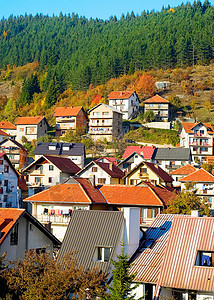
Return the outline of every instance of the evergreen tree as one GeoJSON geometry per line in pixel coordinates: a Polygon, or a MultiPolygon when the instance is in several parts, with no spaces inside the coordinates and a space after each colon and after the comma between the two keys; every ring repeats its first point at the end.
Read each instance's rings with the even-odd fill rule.
{"type": "Polygon", "coordinates": [[[134,299],[135,295],[133,291],[137,288],[138,284],[133,284],[133,279],[135,278],[136,274],[129,274],[130,266],[129,262],[129,258],[127,254],[125,254],[124,243],[122,243],[122,247],[121,254],[117,256],[117,260],[112,260],[112,263],[114,268],[112,272],[112,285],[107,285],[107,287],[110,292],[103,296],[102,299],[107,300],[117,300],[130,299],[134,299]]]}

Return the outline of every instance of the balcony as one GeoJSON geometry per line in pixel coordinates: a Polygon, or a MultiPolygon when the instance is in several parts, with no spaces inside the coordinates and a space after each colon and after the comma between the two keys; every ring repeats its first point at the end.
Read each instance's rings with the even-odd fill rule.
{"type": "Polygon", "coordinates": [[[205,146],[212,147],[212,144],[211,144],[207,142],[201,142],[199,141],[195,142],[191,142],[190,140],[189,145],[192,146],[205,146]]]}
{"type": "Polygon", "coordinates": [[[8,154],[14,155],[17,154],[19,155],[20,154],[20,150],[19,149],[13,150],[12,149],[0,148],[0,151],[5,153],[8,154]]]}
{"type": "Polygon", "coordinates": [[[43,170],[41,170],[37,169],[39,170],[35,170],[30,174],[33,175],[43,175],[43,170]]]}
{"type": "Polygon", "coordinates": [[[151,224],[154,220],[154,218],[149,218],[141,217],[140,220],[140,225],[142,226],[146,226],[146,227],[151,225],[151,224]]]}
{"type": "Polygon", "coordinates": [[[70,216],[68,215],[69,216],[48,215],[42,214],[40,215],[33,215],[36,219],[42,223],[47,223],[51,222],[52,224],[67,225],[68,225],[68,224],[70,220],[70,216]]]}

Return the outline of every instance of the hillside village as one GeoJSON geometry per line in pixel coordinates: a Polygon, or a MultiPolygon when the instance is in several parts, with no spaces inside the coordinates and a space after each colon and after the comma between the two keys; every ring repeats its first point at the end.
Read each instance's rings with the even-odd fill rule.
{"type": "Polygon", "coordinates": [[[137,297],[145,296],[149,300],[158,297],[172,298],[176,293],[181,297],[189,297],[193,288],[196,299],[212,298],[213,290],[212,283],[201,285],[199,289],[192,279],[182,282],[177,277],[188,272],[192,277],[199,276],[203,279],[211,274],[213,265],[213,249],[207,241],[213,239],[214,185],[214,173],[212,169],[214,160],[213,145],[214,129],[210,123],[194,122],[190,119],[180,120],[180,114],[169,101],[157,94],[144,101],[144,111],[140,110],[139,99],[136,91],[112,91],[108,96],[108,103],[99,103],[86,112],[82,106],[64,107],[57,107],[54,112],[55,122],[55,137],[48,141],[39,141],[48,136],[49,128],[48,122],[44,116],[26,117],[19,117],[14,124],[8,121],[0,121],[0,163],[1,167],[0,190],[0,228],[1,232],[0,247],[0,255],[6,253],[7,260],[14,261],[25,257],[25,251],[47,252],[53,253],[55,248],[63,255],[76,249],[78,262],[86,269],[98,268],[105,272],[109,273],[112,267],[109,259],[114,259],[121,250],[121,240],[125,243],[125,251],[131,259],[130,274],[134,274],[134,281],[139,283],[136,292],[137,297]],[[62,139],[68,132],[74,135],[79,133],[97,143],[120,141],[130,129],[127,125],[127,120],[131,120],[143,113],[143,117],[152,113],[153,121],[141,126],[143,131],[145,127],[167,128],[172,131],[175,121],[180,124],[179,144],[175,147],[148,145],[141,145],[131,140],[126,141],[126,146],[121,158],[115,151],[116,157],[103,150],[103,156],[96,157],[86,152],[85,143],[66,142],[62,139]],[[177,257],[175,264],[178,275],[170,274],[166,275],[165,269],[172,269],[169,257],[177,257]],[[24,145],[35,143],[34,154],[30,157],[24,145]],[[177,261],[189,261],[181,271],[177,261]],[[187,248],[192,248],[192,257],[184,254],[187,248]],[[181,203],[185,195],[190,203],[181,203]],[[193,247],[193,236],[197,241],[193,247]],[[205,242],[203,235],[207,237],[205,242]]]}

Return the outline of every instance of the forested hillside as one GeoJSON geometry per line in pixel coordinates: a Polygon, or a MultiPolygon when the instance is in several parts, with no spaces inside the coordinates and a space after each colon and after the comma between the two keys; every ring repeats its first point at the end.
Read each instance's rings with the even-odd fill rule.
{"type": "Polygon", "coordinates": [[[12,66],[21,66],[31,62],[39,61],[39,73],[46,71],[42,86],[43,91],[49,91],[56,81],[60,86],[60,92],[66,89],[68,84],[72,84],[73,88],[79,90],[86,90],[91,83],[95,85],[105,83],[110,79],[121,74],[131,74],[138,70],[180,67],[197,64],[207,64],[213,59],[214,41],[213,35],[214,29],[214,7],[206,0],[203,4],[199,1],[192,4],[188,3],[174,8],[163,8],[161,12],[144,12],[139,16],[135,16],[134,13],[123,15],[119,21],[116,17],[110,17],[109,21],[88,19],[73,14],[66,16],[61,15],[58,17],[54,16],[50,17],[41,15],[28,15],[0,20],[0,68],[5,69],[7,65],[12,66]]]}

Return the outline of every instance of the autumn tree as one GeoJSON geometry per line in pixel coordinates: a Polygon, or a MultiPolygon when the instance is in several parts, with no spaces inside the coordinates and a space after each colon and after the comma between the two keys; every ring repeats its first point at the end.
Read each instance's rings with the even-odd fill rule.
{"type": "Polygon", "coordinates": [[[155,91],[155,81],[153,77],[154,76],[143,74],[136,80],[136,89],[137,93],[143,94],[148,97],[148,96],[150,97],[154,95],[155,91]]]}
{"type": "Polygon", "coordinates": [[[209,215],[210,204],[208,203],[208,199],[199,197],[197,194],[197,189],[196,189],[194,184],[192,183],[186,183],[186,188],[182,190],[181,191],[180,193],[176,194],[175,193],[175,197],[170,198],[168,202],[167,208],[164,213],[171,214],[191,214],[192,209],[193,210],[199,210],[201,215],[209,215]]]}
{"type": "Polygon", "coordinates": [[[78,266],[73,254],[69,253],[64,257],[59,260],[54,259],[47,253],[36,254],[34,251],[30,253],[26,253],[26,257],[22,260],[18,260],[13,267],[7,270],[4,275],[5,280],[6,280],[9,292],[15,299],[30,300],[58,300],[69,299],[70,296],[84,298],[91,298],[104,293],[105,289],[104,283],[106,279],[106,275],[100,273],[99,269],[87,270],[85,271],[82,266],[78,266]]]}
{"type": "Polygon", "coordinates": [[[181,101],[179,97],[175,95],[171,95],[170,97],[169,95],[168,101],[174,106],[178,108],[182,107],[181,106],[181,101]]]}

